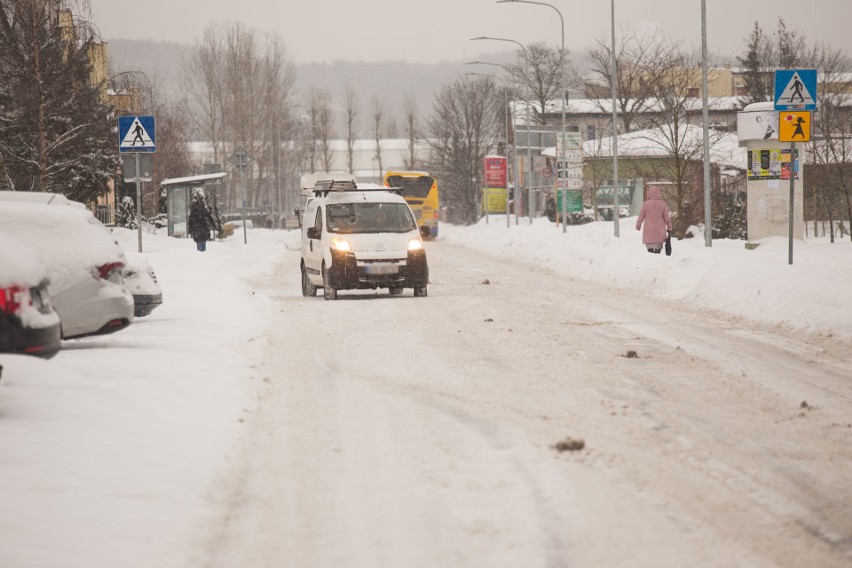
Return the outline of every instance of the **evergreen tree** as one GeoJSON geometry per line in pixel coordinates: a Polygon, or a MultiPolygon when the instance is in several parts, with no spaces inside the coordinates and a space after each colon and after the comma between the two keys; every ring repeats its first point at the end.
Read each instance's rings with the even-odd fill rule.
{"type": "Polygon", "coordinates": [[[124,196],[121,200],[118,206],[116,214],[116,226],[131,229],[138,229],[137,218],[136,205],[132,197],[128,196],[124,196]]]}
{"type": "Polygon", "coordinates": [[[795,32],[787,29],[786,24],[783,19],[779,17],[776,35],[778,50],[778,68],[783,69],[796,69],[800,67],[804,56],[805,46],[804,39],[795,32]]]}
{"type": "Polygon", "coordinates": [[[737,56],[738,63],[743,69],[744,87],[747,93],[740,101],[743,106],[755,102],[772,100],[773,77],[771,73],[772,47],[771,43],[764,33],[758,22],[755,21],[754,26],[746,42],[746,50],[743,57],[737,56]]]}
{"type": "Polygon", "coordinates": [[[108,183],[118,168],[118,158],[111,111],[101,98],[101,85],[92,85],[92,67],[89,55],[98,43],[95,35],[85,26],[72,26],[69,12],[60,10],[57,0],[3,0],[0,4],[0,69],[6,86],[0,92],[0,185],[4,189],[57,192],[79,201],[88,202],[107,191],[108,183]]]}

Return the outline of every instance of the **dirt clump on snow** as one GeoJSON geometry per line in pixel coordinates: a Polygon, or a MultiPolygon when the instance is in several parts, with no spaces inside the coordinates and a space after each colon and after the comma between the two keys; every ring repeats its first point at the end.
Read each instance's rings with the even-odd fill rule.
{"type": "Polygon", "coordinates": [[[585,446],[585,443],[583,439],[578,439],[567,437],[552,446],[551,447],[559,452],[571,451],[571,452],[583,450],[585,446]]]}

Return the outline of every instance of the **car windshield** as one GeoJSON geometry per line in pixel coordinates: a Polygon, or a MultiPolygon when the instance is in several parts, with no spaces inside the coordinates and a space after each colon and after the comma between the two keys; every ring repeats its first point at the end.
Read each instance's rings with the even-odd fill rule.
{"type": "Polygon", "coordinates": [[[416,224],[407,205],[403,203],[375,203],[366,202],[360,203],[328,204],[327,209],[327,227],[330,232],[345,233],[408,232],[416,229],[416,224]]]}
{"type": "Polygon", "coordinates": [[[409,198],[415,198],[422,199],[426,198],[434,183],[434,178],[430,176],[420,176],[414,178],[396,175],[392,175],[388,177],[387,182],[390,187],[396,187],[401,189],[404,197],[409,198]]]}

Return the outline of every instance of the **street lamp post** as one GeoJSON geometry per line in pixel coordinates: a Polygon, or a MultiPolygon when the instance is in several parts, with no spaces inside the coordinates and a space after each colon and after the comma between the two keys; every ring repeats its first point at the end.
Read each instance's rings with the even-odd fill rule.
{"type": "Polygon", "coordinates": [[[706,20],[706,0],[701,0],[702,54],[702,81],[703,115],[703,152],[704,186],[705,228],[705,247],[711,247],[712,243],[711,190],[711,183],[709,151],[708,82],[707,43],[706,20]]]}
{"type": "Polygon", "coordinates": [[[612,141],[613,163],[613,211],[614,233],[614,237],[620,237],[619,230],[620,218],[618,166],[618,139],[617,116],[617,107],[616,102],[618,77],[617,72],[615,36],[615,23],[614,0],[611,0],[611,37],[612,43],[611,50],[611,70],[612,78],[611,85],[612,107],[612,123],[613,134],[612,141]]]}
{"type": "MultiPolygon", "coordinates": [[[[567,174],[566,143],[566,108],[567,90],[566,88],[562,100],[562,142],[561,140],[562,156],[562,215],[563,233],[567,231],[566,223],[567,215],[567,174]]],[[[519,3],[539,5],[548,7],[556,11],[559,16],[561,25],[561,48],[560,57],[565,58],[565,36],[564,19],[560,11],[552,4],[530,0],[497,0],[497,3],[519,3]]],[[[559,169],[557,166],[557,186],[559,177],[559,169]]],[[[563,76],[563,87],[564,85],[564,74],[563,76]]]]}
{"type": "MultiPolygon", "coordinates": [[[[526,48],[519,42],[513,39],[484,36],[472,38],[470,40],[488,40],[508,42],[518,45],[524,54],[525,63],[528,59],[526,48]]],[[[527,132],[527,161],[531,164],[532,157],[530,143],[531,136],[530,131],[530,103],[527,101],[527,114],[526,118],[527,132]]],[[[515,190],[515,200],[518,201],[519,189],[516,183],[515,190]]],[[[532,216],[532,212],[528,204],[530,223],[531,225],[533,221],[532,216]]],[[[518,224],[517,216],[518,214],[518,203],[515,204],[516,218],[516,224],[518,224]]],[[[528,183],[525,175],[524,180],[525,190],[528,183]]],[[[527,83],[527,93],[529,96],[529,86],[527,83]]]]}

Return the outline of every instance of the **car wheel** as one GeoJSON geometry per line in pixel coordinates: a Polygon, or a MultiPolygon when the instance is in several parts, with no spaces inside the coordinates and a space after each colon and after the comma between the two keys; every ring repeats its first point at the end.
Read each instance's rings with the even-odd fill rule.
{"type": "Polygon", "coordinates": [[[308,297],[312,297],[316,296],[317,292],[317,286],[312,285],[309,280],[305,267],[302,264],[301,268],[302,282],[302,292],[303,296],[308,297]]]}
{"type": "Polygon", "coordinates": [[[403,292],[403,288],[397,287],[390,287],[388,292],[392,295],[398,295],[402,293],[403,292]]]}
{"type": "Polygon", "coordinates": [[[426,297],[428,294],[426,285],[422,285],[424,286],[418,286],[414,288],[414,296],[417,297],[426,297]]]}
{"type": "Polygon", "coordinates": [[[327,300],[337,300],[337,290],[332,287],[330,283],[330,278],[328,272],[324,263],[323,264],[322,268],[324,299],[327,300]]]}

